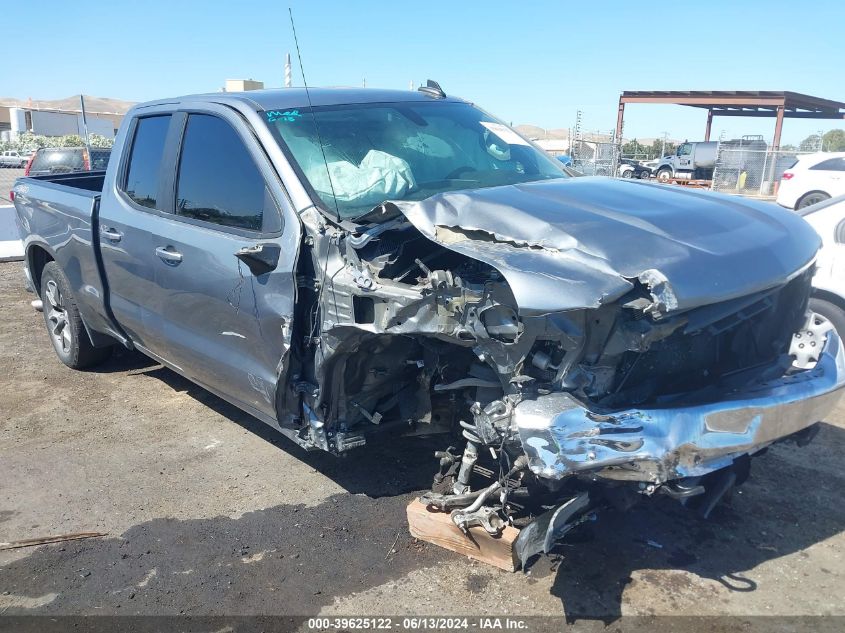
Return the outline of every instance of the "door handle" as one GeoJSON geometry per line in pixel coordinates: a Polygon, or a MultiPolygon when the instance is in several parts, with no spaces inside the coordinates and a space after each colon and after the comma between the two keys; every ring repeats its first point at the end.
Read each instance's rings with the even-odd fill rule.
{"type": "Polygon", "coordinates": [[[101,229],[101,235],[107,239],[113,242],[119,242],[122,238],[123,234],[116,229],[104,226],[101,229]]]}
{"type": "Polygon", "coordinates": [[[172,246],[166,247],[157,247],[155,250],[156,255],[166,263],[171,264],[177,264],[181,262],[183,258],[182,254],[172,249],[172,246]]]}

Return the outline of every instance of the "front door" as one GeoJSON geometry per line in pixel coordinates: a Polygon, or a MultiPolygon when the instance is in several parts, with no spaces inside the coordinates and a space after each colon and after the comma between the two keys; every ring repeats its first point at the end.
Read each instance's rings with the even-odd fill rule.
{"type": "Polygon", "coordinates": [[[677,154],[678,164],[678,168],[683,171],[688,171],[692,169],[692,143],[684,143],[678,147],[677,154]]]}
{"type": "Polygon", "coordinates": [[[153,299],[163,335],[151,350],[191,378],[265,418],[276,418],[275,391],[289,346],[294,303],[296,247],[299,241],[299,224],[288,214],[285,221],[282,211],[288,205],[276,175],[254,137],[243,129],[247,125],[224,108],[204,104],[201,111],[179,112],[184,129],[172,187],[175,201],[173,213],[158,216],[149,251],[154,263],[157,296],[153,299]],[[251,267],[254,262],[244,255],[244,250],[263,250],[278,257],[275,267],[251,267]]]}

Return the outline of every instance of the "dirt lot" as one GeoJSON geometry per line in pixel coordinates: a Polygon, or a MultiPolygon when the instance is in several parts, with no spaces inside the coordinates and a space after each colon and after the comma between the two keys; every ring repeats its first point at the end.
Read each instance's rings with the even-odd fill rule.
{"type": "Polygon", "coordinates": [[[342,459],[303,451],[258,422],[182,378],[136,354],[122,353],[93,372],[74,372],[61,365],[51,350],[41,316],[28,306],[32,297],[23,291],[21,264],[0,264],[0,482],[0,542],[77,531],[107,531],[104,538],[0,552],[0,614],[94,614],[540,614],[611,618],[623,614],[844,614],[845,529],[845,407],[839,406],[810,447],[778,446],[754,462],[751,480],[706,523],[666,498],[643,505],[626,515],[607,513],[570,543],[533,565],[527,574],[501,572],[411,539],[405,524],[404,506],[431,481],[433,445],[416,440],[371,447],[342,459]]]}

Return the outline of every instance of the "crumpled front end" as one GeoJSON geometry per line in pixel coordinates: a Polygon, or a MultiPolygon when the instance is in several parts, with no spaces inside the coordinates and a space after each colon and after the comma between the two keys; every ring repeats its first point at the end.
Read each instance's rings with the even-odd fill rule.
{"type": "Polygon", "coordinates": [[[596,181],[591,183],[547,183],[439,195],[417,203],[386,203],[361,219],[362,227],[352,232],[325,223],[316,212],[303,213],[308,257],[301,262],[297,323],[287,389],[280,398],[289,416],[288,434],[302,446],[340,453],[365,444],[374,433],[451,434],[436,457],[441,464],[425,503],[448,513],[460,529],[479,526],[496,535],[508,522],[524,528],[517,549],[521,560],[543,550],[603,504],[623,508],[652,494],[666,494],[708,514],[725,493],[748,476],[748,458],[779,439],[806,439],[839,397],[845,378],[842,345],[827,322],[807,312],[818,236],[798,217],[766,205],[596,181]]]}
{"type": "Polygon", "coordinates": [[[559,479],[587,472],[605,479],[661,484],[674,479],[702,476],[731,465],[738,457],[755,453],[778,440],[806,429],[829,413],[841,396],[845,381],[845,352],[835,331],[828,330],[823,349],[814,367],[794,372],[776,379],[758,382],[714,401],[690,406],[682,404],[657,408],[635,407],[609,412],[592,409],[579,403],[566,393],[558,392],[524,400],[514,408],[513,419],[532,472],[542,478],[559,479]]]}

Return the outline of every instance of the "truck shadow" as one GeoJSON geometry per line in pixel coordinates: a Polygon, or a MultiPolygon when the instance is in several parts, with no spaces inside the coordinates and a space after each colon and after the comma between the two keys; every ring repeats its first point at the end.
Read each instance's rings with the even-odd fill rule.
{"type": "Polygon", "coordinates": [[[339,457],[320,451],[307,451],[271,427],[173,371],[162,366],[140,353],[121,350],[95,370],[99,373],[127,373],[131,376],[143,376],[157,379],[175,391],[183,392],[267,442],[276,446],[328,477],[353,494],[364,494],[372,498],[397,495],[428,489],[439,464],[433,455],[435,450],[446,448],[448,440],[443,435],[430,437],[403,437],[399,434],[372,438],[363,450],[354,452],[354,459],[347,454],[339,457]]]}
{"type": "MultiPolygon", "coordinates": [[[[806,549],[845,531],[845,506],[839,502],[845,481],[841,455],[845,453],[845,429],[822,422],[820,433],[809,447],[778,445],[752,462],[752,477],[705,521],[665,496],[648,500],[625,513],[608,511],[558,545],[551,555],[532,562],[524,582],[551,582],[550,592],[559,599],[567,621],[600,620],[609,623],[621,617],[622,611],[644,615],[675,612],[716,612],[718,607],[699,605],[726,602],[730,594],[769,589],[763,582],[774,582],[772,572],[762,574],[755,569],[764,563],[797,553],[795,574],[814,575],[831,574],[831,583],[836,583],[832,571],[810,559],[806,549]],[[655,605],[655,596],[665,601],[655,605]]],[[[428,489],[437,465],[432,451],[445,448],[446,437],[378,439],[349,457],[337,457],[321,452],[306,452],[273,429],[170,370],[131,354],[110,361],[111,371],[126,371],[160,380],[175,390],[187,393],[205,405],[332,479],[348,492],[389,503],[391,513],[400,512],[412,493],[428,489]]],[[[440,556],[454,556],[436,549],[440,556]]]]}
{"type": "Polygon", "coordinates": [[[817,577],[834,573],[808,554],[805,549],[841,533],[845,527],[845,509],[840,502],[844,481],[841,456],[845,446],[845,430],[822,422],[822,430],[810,446],[777,445],[752,462],[752,477],[725,502],[719,505],[708,520],[703,520],[676,502],[664,497],[645,502],[626,513],[608,512],[570,541],[558,545],[554,556],[536,564],[538,574],[554,574],[551,593],[559,598],[568,621],[595,619],[610,623],[622,615],[624,601],[626,614],[707,613],[720,614],[719,605],[728,601],[729,593],[763,590],[777,601],[774,584],[783,581],[771,573],[756,570],[762,563],[797,553],[799,557],[790,559],[790,576],[817,577]],[[655,595],[664,599],[662,604],[654,604],[655,595]]]}

